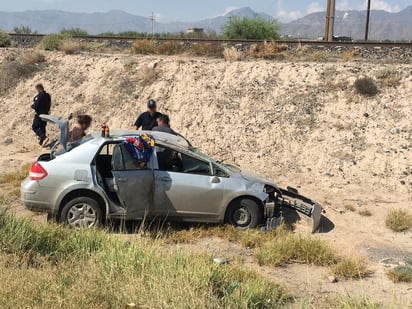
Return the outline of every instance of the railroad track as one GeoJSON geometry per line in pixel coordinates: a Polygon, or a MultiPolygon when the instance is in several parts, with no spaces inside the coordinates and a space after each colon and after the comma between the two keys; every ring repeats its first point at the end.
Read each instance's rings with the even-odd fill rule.
{"type": "MultiPolygon", "coordinates": [[[[95,35],[97,36],[88,35],[90,36],[73,36],[74,39],[93,41],[122,41],[127,42],[152,39],[159,42],[166,41],[172,41],[194,43],[212,43],[216,44],[245,45],[258,44],[266,41],[260,40],[235,40],[229,39],[187,38],[166,38],[134,37],[104,36],[95,35]]],[[[306,45],[332,47],[343,46],[350,47],[348,46],[371,47],[382,47],[391,48],[395,47],[402,48],[412,48],[412,42],[404,42],[400,43],[396,42],[350,41],[338,41],[330,42],[315,40],[277,40],[276,42],[280,44],[285,44],[289,46],[306,45]]],[[[22,40],[29,39],[39,40],[45,36],[44,34],[20,34],[10,33],[9,35],[13,38],[22,40]]]]}

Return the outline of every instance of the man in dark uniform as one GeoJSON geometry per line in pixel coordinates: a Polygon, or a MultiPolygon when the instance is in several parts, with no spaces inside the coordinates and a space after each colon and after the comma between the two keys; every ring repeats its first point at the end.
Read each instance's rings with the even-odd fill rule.
{"type": "Polygon", "coordinates": [[[134,129],[137,130],[141,129],[147,131],[151,131],[156,125],[157,127],[157,120],[161,115],[161,113],[157,112],[157,105],[155,101],[151,99],[151,100],[148,101],[147,105],[148,111],[145,112],[140,115],[137,119],[134,125],[134,129]]]}
{"type": "Polygon", "coordinates": [[[49,94],[44,90],[43,84],[38,84],[34,87],[38,93],[35,97],[33,103],[31,107],[35,110],[35,115],[33,121],[32,128],[35,133],[39,139],[39,143],[42,147],[48,143],[48,138],[46,134],[46,128],[47,122],[43,121],[39,116],[43,114],[49,114],[51,106],[51,98],[49,94]]]}

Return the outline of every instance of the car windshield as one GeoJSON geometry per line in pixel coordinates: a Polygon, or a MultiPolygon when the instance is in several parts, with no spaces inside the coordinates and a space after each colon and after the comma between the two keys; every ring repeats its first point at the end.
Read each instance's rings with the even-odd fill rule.
{"type": "Polygon", "coordinates": [[[205,154],[199,149],[194,147],[190,147],[189,150],[195,153],[202,158],[203,158],[214,163],[220,164],[221,165],[228,169],[232,172],[236,173],[240,173],[241,171],[240,167],[236,166],[232,164],[224,163],[224,161],[217,161],[213,158],[205,154]]]}

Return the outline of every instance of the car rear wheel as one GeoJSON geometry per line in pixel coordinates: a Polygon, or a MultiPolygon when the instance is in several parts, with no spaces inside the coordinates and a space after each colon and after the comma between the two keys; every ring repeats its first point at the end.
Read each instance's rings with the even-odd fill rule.
{"type": "Polygon", "coordinates": [[[260,224],[262,215],[258,205],[254,200],[245,198],[238,200],[234,201],[229,207],[226,217],[226,222],[234,226],[239,229],[246,230],[244,229],[255,228],[260,224]]]}
{"type": "Polygon", "coordinates": [[[88,229],[100,226],[102,222],[102,211],[99,206],[97,201],[91,198],[87,197],[80,197],[74,199],[70,201],[63,207],[61,215],[61,222],[73,228],[82,229],[88,229]]]}

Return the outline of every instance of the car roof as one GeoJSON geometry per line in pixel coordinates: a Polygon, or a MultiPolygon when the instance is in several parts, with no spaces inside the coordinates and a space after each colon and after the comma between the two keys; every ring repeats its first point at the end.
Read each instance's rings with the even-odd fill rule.
{"type": "Polygon", "coordinates": [[[110,138],[106,138],[101,136],[101,132],[95,132],[91,134],[95,140],[100,140],[98,139],[105,140],[121,140],[127,137],[134,136],[140,136],[144,134],[150,135],[158,142],[165,144],[174,145],[179,147],[188,149],[190,146],[189,142],[185,138],[181,136],[162,132],[152,131],[147,131],[125,130],[110,130],[110,138]]]}

